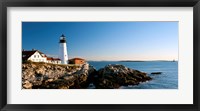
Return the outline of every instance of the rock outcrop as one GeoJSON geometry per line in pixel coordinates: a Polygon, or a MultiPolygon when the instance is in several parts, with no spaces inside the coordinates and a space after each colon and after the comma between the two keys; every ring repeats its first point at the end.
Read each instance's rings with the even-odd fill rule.
{"type": "Polygon", "coordinates": [[[79,88],[86,88],[89,84],[87,79],[89,74],[91,73],[91,74],[95,71],[97,71],[94,68],[89,66],[89,64],[84,64],[79,66],[75,65],[67,66],[69,65],[59,65],[40,63],[27,63],[22,65],[22,87],[25,89],[32,89],[32,88],[36,89],[40,88],[44,89],[48,88],[49,89],[60,89],[79,88]]]}
{"type": "Polygon", "coordinates": [[[126,67],[122,65],[108,65],[103,68],[99,69],[97,73],[93,75],[93,82],[97,89],[106,89],[119,88],[121,86],[133,85],[137,85],[141,82],[143,82],[151,80],[152,78],[148,76],[147,75],[146,73],[138,71],[138,70],[131,69],[126,67]]]}

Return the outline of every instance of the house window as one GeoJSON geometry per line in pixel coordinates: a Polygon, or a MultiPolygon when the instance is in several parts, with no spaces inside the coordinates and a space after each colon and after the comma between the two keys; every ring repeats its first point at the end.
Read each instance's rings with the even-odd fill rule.
{"type": "Polygon", "coordinates": [[[39,54],[38,57],[39,59],[39,54]]]}
{"type": "Polygon", "coordinates": [[[34,58],[36,58],[36,55],[34,55],[34,58]]]}

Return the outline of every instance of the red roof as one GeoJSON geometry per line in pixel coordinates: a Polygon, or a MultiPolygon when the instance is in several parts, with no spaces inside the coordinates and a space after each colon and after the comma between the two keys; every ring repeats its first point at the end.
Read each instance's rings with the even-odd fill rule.
{"type": "Polygon", "coordinates": [[[71,58],[73,59],[69,59],[72,60],[85,60],[81,58],[71,58]]]}
{"type": "Polygon", "coordinates": [[[62,59],[56,58],[52,58],[55,60],[60,60],[62,59]]]}
{"type": "Polygon", "coordinates": [[[59,58],[47,57],[47,60],[61,60],[59,58]]]}

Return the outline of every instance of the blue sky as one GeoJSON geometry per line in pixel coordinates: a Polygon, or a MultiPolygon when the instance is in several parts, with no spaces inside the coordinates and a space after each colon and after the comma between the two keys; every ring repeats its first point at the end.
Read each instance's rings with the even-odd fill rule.
{"type": "Polygon", "coordinates": [[[53,56],[58,56],[59,46],[59,38],[63,33],[66,37],[67,41],[67,49],[69,58],[79,57],[83,58],[87,60],[174,60],[172,59],[178,60],[178,22],[22,22],[22,48],[26,50],[37,49],[43,52],[48,55],[53,56]]]}

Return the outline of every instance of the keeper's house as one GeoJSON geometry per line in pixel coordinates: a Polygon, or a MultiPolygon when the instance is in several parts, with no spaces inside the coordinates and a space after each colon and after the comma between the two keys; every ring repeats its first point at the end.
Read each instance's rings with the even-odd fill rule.
{"type": "Polygon", "coordinates": [[[47,63],[57,64],[61,64],[61,59],[57,58],[49,57],[47,57],[47,63]]]}
{"type": "Polygon", "coordinates": [[[69,64],[83,64],[87,62],[83,59],[81,58],[80,58],[74,58],[69,60],[69,64]]]}
{"type": "Polygon", "coordinates": [[[56,64],[61,64],[61,60],[58,58],[48,57],[43,53],[38,50],[33,49],[31,50],[25,51],[24,49],[22,52],[22,60],[23,62],[27,61],[38,62],[42,62],[56,64]]]}

